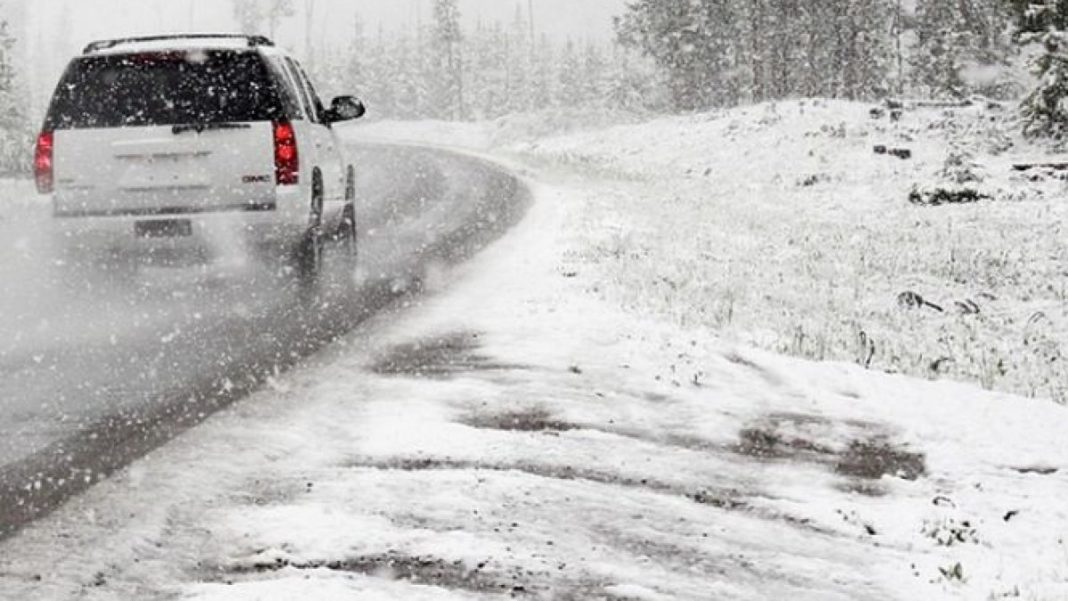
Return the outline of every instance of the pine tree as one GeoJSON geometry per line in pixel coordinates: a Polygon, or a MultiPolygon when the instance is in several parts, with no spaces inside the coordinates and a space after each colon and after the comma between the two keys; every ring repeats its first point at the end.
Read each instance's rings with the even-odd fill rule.
{"type": "Polygon", "coordinates": [[[384,118],[395,118],[399,115],[400,95],[396,70],[399,66],[393,41],[386,38],[383,27],[380,23],[376,37],[376,41],[369,44],[365,52],[367,63],[366,80],[367,100],[377,113],[384,118]]]}
{"type": "Polygon", "coordinates": [[[617,45],[613,50],[607,67],[605,101],[609,107],[630,111],[657,111],[666,110],[669,104],[663,93],[663,86],[654,66],[617,45]]]}
{"type": "Polygon", "coordinates": [[[798,24],[796,17],[799,11],[799,0],[778,0],[768,17],[770,38],[778,42],[771,44],[769,51],[770,90],[774,96],[780,98],[790,96],[798,87],[796,72],[800,58],[797,54],[799,46],[791,42],[798,38],[796,28],[798,24]]]}
{"type": "Polygon", "coordinates": [[[533,53],[532,78],[532,94],[531,103],[536,110],[559,106],[557,95],[556,60],[556,53],[548,37],[542,34],[537,46],[537,51],[533,53]]]}
{"type": "Polygon", "coordinates": [[[14,62],[13,55],[17,40],[10,34],[8,22],[0,17],[0,173],[9,174],[24,172],[29,168],[29,154],[32,143],[32,129],[27,114],[28,96],[20,81],[14,62]]]}
{"type": "Polygon", "coordinates": [[[1044,53],[1036,60],[1035,69],[1040,84],[1024,99],[1022,111],[1025,119],[1024,130],[1026,134],[1062,139],[1068,129],[1068,53],[1068,34],[1060,31],[1051,31],[1043,35],[1044,53]]]}
{"type": "Polygon", "coordinates": [[[477,118],[490,119],[499,117],[508,111],[508,88],[511,71],[509,63],[510,59],[510,51],[508,35],[502,23],[495,23],[492,27],[483,29],[474,46],[468,54],[475,57],[475,63],[472,67],[471,79],[472,85],[468,86],[472,93],[477,95],[477,100],[473,103],[477,108],[477,118]]]}
{"type": "Polygon", "coordinates": [[[497,93],[496,74],[499,70],[497,63],[497,47],[493,40],[492,32],[479,22],[474,30],[465,40],[465,55],[470,57],[470,64],[465,70],[466,104],[469,118],[476,120],[488,119],[497,93]]]}
{"type": "Polygon", "coordinates": [[[690,110],[809,94],[856,99],[876,97],[886,93],[890,56],[888,35],[893,16],[889,0],[641,0],[631,3],[616,26],[619,41],[626,47],[638,49],[663,69],[676,109],[690,110]]]}
{"type": "Polygon", "coordinates": [[[583,88],[581,70],[581,62],[574,45],[573,41],[569,39],[564,47],[560,60],[559,83],[559,100],[562,106],[575,106],[581,103],[583,99],[583,88]]]}
{"type": "Polygon", "coordinates": [[[889,76],[892,60],[892,52],[888,33],[893,19],[893,11],[887,0],[852,0],[850,4],[851,30],[849,34],[850,51],[848,53],[850,60],[846,70],[850,77],[846,80],[849,85],[843,94],[846,98],[857,100],[879,98],[887,95],[889,91],[889,76]]]}
{"type": "Polygon", "coordinates": [[[233,15],[242,32],[250,35],[263,34],[265,23],[269,37],[275,37],[280,24],[283,19],[296,15],[293,0],[231,0],[233,15]]]}
{"type": "Polygon", "coordinates": [[[393,80],[393,117],[409,120],[437,116],[431,108],[428,75],[425,58],[427,57],[423,37],[417,33],[414,37],[408,34],[402,34],[384,48],[386,71],[393,80]]]}
{"type": "Polygon", "coordinates": [[[1008,34],[1011,8],[1000,2],[989,0],[919,0],[916,12],[916,44],[912,51],[911,79],[918,92],[937,97],[944,96],[959,98],[977,92],[995,95],[1004,94],[1002,82],[968,82],[964,75],[965,71],[976,65],[989,67],[1007,64],[1013,52],[1008,34]]]}
{"type": "Polygon", "coordinates": [[[305,50],[305,62],[308,68],[313,71],[317,69],[314,43],[315,39],[314,30],[316,0],[304,0],[304,18],[305,30],[304,34],[305,50]]]}
{"type": "Polygon", "coordinates": [[[1016,27],[1014,38],[1022,44],[1041,43],[1041,51],[1032,66],[1038,82],[1034,89],[1027,95],[1021,104],[1024,134],[1035,137],[1048,137],[1062,141],[1068,131],[1068,31],[1068,0],[1032,0],[1028,2],[1010,0],[1016,27]]]}
{"type": "Polygon", "coordinates": [[[264,22],[264,14],[258,0],[232,0],[233,15],[237,22],[241,32],[251,35],[262,33],[262,26],[264,22]]]}
{"type": "Polygon", "coordinates": [[[971,34],[966,31],[957,5],[943,0],[920,0],[917,9],[917,42],[912,62],[914,83],[928,95],[961,98],[966,95],[967,90],[961,74],[966,58],[966,50],[971,44],[971,34]]]}
{"type": "Polygon", "coordinates": [[[263,12],[269,28],[269,33],[272,38],[276,37],[278,28],[282,20],[295,15],[295,9],[293,4],[293,0],[266,0],[263,12]]]}
{"type": "Polygon", "coordinates": [[[586,46],[581,74],[582,80],[581,107],[586,108],[603,106],[607,92],[606,79],[606,62],[602,53],[598,47],[591,43],[586,46]]]}
{"type": "MultiPolygon", "coordinates": [[[[665,72],[675,107],[680,110],[694,110],[711,106],[710,96],[714,90],[713,82],[719,70],[714,59],[722,55],[717,51],[722,39],[712,28],[716,19],[708,17],[720,8],[720,3],[710,0],[640,0],[629,5],[626,14],[616,22],[618,38],[623,45],[639,50],[656,62],[665,72]]],[[[755,73],[753,81],[763,83],[763,75],[755,73]]],[[[758,37],[755,33],[746,39],[757,43],[758,37]]],[[[754,32],[761,26],[751,22],[751,28],[754,32]]],[[[753,5],[758,5],[764,0],[754,0],[753,5]]],[[[751,6],[755,11],[759,6],[751,6]]]]}
{"type": "Polygon", "coordinates": [[[507,84],[505,113],[521,113],[536,108],[533,101],[534,89],[531,55],[532,49],[529,34],[529,23],[520,4],[516,2],[514,16],[508,33],[506,46],[507,52],[507,84]]]}
{"type": "Polygon", "coordinates": [[[1068,30],[1068,0],[1007,0],[1016,23],[1017,33],[1038,33],[1045,32],[1051,29],[1061,31],[1068,30]]]}
{"type": "Polygon", "coordinates": [[[340,85],[351,93],[360,93],[367,88],[369,76],[368,62],[368,46],[365,33],[365,28],[363,20],[359,13],[355,13],[353,20],[352,36],[348,52],[344,55],[327,55],[336,57],[341,64],[340,85]]]}
{"type": "Polygon", "coordinates": [[[457,0],[435,0],[433,8],[433,39],[431,47],[431,75],[433,82],[431,97],[433,111],[442,118],[460,120],[464,119],[463,80],[463,64],[461,51],[462,33],[460,25],[460,15],[457,0]]]}

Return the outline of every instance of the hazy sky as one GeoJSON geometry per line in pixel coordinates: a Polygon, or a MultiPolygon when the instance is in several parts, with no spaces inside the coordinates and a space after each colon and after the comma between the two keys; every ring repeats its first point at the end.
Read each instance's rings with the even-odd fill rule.
{"type": "MultiPolygon", "coordinates": [[[[27,12],[26,40],[35,69],[31,69],[31,84],[36,96],[47,96],[68,59],[90,40],[150,33],[200,31],[234,31],[230,0],[21,0],[27,12]]],[[[357,12],[370,32],[381,26],[387,29],[400,29],[418,21],[428,22],[432,0],[314,0],[314,28],[323,39],[336,46],[352,32],[357,12]]],[[[536,23],[539,29],[555,36],[606,41],[611,37],[611,18],[622,10],[626,0],[532,0],[536,23]]],[[[479,21],[512,21],[518,6],[526,13],[529,0],[458,0],[466,27],[472,27],[479,21]]],[[[303,18],[299,16],[277,33],[278,42],[299,52],[303,50],[303,18]]],[[[293,0],[300,16],[308,0],[293,0]]],[[[13,5],[20,0],[2,0],[4,4],[13,5]]]]}

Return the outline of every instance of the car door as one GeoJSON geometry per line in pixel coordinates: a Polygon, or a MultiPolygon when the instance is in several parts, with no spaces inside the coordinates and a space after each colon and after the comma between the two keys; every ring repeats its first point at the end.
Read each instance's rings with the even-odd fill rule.
{"type": "Polygon", "coordinates": [[[312,83],[304,70],[296,60],[287,59],[297,76],[300,83],[309,102],[314,143],[316,147],[316,151],[326,187],[327,200],[334,201],[344,201],[345,183],[345,171],[338,141],[331,125],[326,119],[326,110],[312,83]]]}

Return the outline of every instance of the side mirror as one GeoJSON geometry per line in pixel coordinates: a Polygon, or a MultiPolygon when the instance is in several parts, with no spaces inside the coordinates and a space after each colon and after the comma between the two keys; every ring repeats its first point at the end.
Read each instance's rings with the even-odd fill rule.
{"type": "Polygon", "coordinates": [[[365,105],[357,98],[350,96],[341,96],[333,99],[331,107],[327,112],[327,120],[331,123],[349,121],[358,119],[365,115],[366,111],[365,105]]]}

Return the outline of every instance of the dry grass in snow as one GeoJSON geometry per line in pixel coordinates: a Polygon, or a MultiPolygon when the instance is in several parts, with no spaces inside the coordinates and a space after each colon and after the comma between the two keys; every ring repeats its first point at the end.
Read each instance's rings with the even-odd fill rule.
{"type": "Polygon", "coordinates": [[[1064,401],[1068,396],[1068,371],[1063,343],[1068,322],[1068,250],[1065,228],[1065,184],[1059,173],[1047,170],[1013,171],[1014,161],[1057,161],[1013,136],[1012,107],[909,108],[898,121],[870,114],[871,105],[809,100],[665,119],[525,143],[512,148],[531,161],[600,176],[582,200],[589,204],[573,252],[573,269],[594,293],[641,313],[668,317],[682,326],[704,325],[767,349],[809,358],[850,361],[879,370],[978,382],[989,388],[1064,401]],[[926,206],[909,203],[910,193],[938,189],[969,190],[991,197],[975,203],[926,206]],[[908,159],[874,152],[876,146],[911,151],[908,159]]]}

